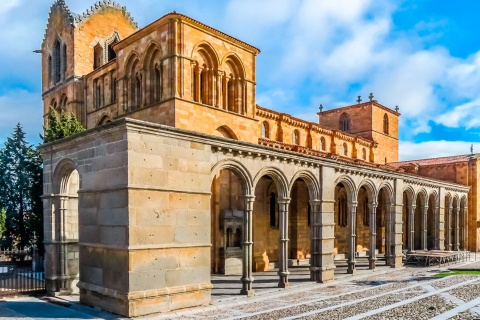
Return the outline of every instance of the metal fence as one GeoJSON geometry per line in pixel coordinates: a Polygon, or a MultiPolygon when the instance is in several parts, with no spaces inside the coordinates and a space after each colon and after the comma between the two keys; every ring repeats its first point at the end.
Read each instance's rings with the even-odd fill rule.
{"type": "Polygon", "coordinates": [[[45,290],[45,285],[44,274],[42,268],[41,258],[34,249],[24,249],[20,250],[16,249],[10,250],[0,250],[0,297],[9,295],[30,294],[40,292],[45,290]]]}

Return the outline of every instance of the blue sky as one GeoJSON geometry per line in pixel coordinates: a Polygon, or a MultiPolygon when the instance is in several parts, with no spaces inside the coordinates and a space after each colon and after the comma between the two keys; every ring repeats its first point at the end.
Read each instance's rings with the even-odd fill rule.
{"type": "MultiPolygon", "coordinates": [[[[257,59],[257,104],[312,121],[317,121],[316,113],[320,103],[327,109],[355,103],[358,94],[365,99],[371,91],[380,103],[392,108],[398,105],[401,113],[400,144],[400,156],[401,160],[468,153],[473,142],[475,151],[480,151],[480,46],[477,17],[480,7],[479,0],[440,1],[428,0],[383,1],[366,0],[170,0],[121,0],[141,27],[170,11],[176,10],[255,46],[262,50],[257,59]]],[[[1,0],[0,8],[0,83],[0,143],[10,135],[17,121],[23,126],[31,143],[38,143],[42,125],[40,55],[31,52],[40,48],[52,0],[1,0]]],[[[95,2],[86,0],[65,0],[73,12],[81,13],[95,2]]]]}

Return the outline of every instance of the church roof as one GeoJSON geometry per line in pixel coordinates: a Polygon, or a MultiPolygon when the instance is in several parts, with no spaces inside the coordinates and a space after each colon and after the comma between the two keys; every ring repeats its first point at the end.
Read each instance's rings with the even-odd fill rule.
{"type": "Polygon", "coordinates": [[[424,159],[404,161],[402,162],[388,163],[389,166],[392,166],[397,168],[414,165],[419,166],[425,166],[438,165],[455,163],[462,162],[467,162],[470,160],[475,158],[475,155],[469,154],[464,155],[460,155],[443,157],[424,159]]]}

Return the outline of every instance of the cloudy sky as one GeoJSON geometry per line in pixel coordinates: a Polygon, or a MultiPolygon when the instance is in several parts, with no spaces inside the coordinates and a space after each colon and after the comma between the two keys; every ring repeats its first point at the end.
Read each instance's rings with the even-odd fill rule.
{"type": "MultiPolygon", "coordinates": [[[[120,4],[125,5],[141,27],[170,11],[180,12],[260,48],[261,52],[257,59],[257,101],[260,105],[312,121],[317,121],[316,113],[320,103],[327,109],[355,103],[358,94],[365,100],[371,91],[380,103],[392,108],[398,105],[401,113],[400,144],[400,156],[401,160],[468,153],[472,142],[476,152],[480,152],[480,35],[478,31],[478,15],[480,4],[478,0],[441,1],[435,0],[243,0],[120,0],[120,4]]],[[[42,124],[40,56],[31,52],[40,48],[52,0],[1,0],[0,5],[0,105],[0,143],[7,138],[18,121],[23,126],[31,143],[38,143],[42,124]]],[[[66,0],[71,10],[77,13],[85,11],[95,1],[83,0],[66,0]]]]}

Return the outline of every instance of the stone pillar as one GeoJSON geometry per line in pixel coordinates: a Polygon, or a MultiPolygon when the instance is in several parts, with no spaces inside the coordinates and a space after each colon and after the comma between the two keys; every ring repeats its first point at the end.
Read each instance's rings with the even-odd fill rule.
{"type": "Polygon", "coordinates": [[[252,275],[252,261],[253,255],[252,251],[253,239],[253,207],[255,196],[245,196],[244,200],[245,202],[244,230],[243,240],[243,257],[242,276],[241,280],[242,284],[241,294],[249,296],[254,296],[254,291],[252,285],[254,279],[252,275]]]}
{"type": "Polygon", "coordinates": [[[278,287],[282,288],[286,288],[289,286],[288,279],[289,272],[288,269],[288,207],[290,200],[289,198],[278,199],[279,209],[279,221],[280,235],[279,244],[280,262],[278,274],[279,276],[279,280],[278,287]]]}
{"type": "Polygon", "coordinates": [[[464,208],[460,208],[461,220],[462,224],[462,228],[460,228],[460,236],[459,249],[462,250],[467,250],[467,235],[468,231],[467,220],[467,207],[462,207],[464,208]]]}
{"type": "Polygon", "coordinates": [[[209,93],[211,94],[211,98],[210,101],[212,106],[217,106],[217,99],[216,101],[217,95],[217,87],[216,74],[219,73],[212,69],[209,73],[209,77],[211,81],[211,88],[209,88],[209,93]]]}
{"type": "Polygon", "coordinates": [[[415,213],[416,207],[415,205],[411,205],[410,210],[410,216],[408,229],[409,231],[409,238],[408,249],[410,253],[415,251],[415,230],[414,226],[415,220],[415,213]]]}
{"type": "Polygon", "coordinates": [[[201,80],[201,69],[197,64],[195,71],[196,70],[195,78],[196,76],[195,83],[195,101],[202,103],[201,102],[201,94],[200,90],[201,88],[200,84],[201,80]]]}
{"type": "Polygon", "coordinates": [[[427,230],[428,230],[427,225],[428,221],[427,219],[428,209],[428,205],[425,205],[423,208],[423,214],[422,233],[422,250],[428,250],[428,246],[427,241],[428,237],[427,236],[427,230]]]}
{"type": "Polygon", "coordinates": [[[457,206],[453,211],[455,222],[454,239],[453,250],[455,251],[459,251],[460,249],[460,241],[459,232],[460,228],[459,223],[460,222],[459,215],[459,207],[457,206]]]}
{"type": "Polygon", "coordinates": [[[357,202],[352,201],[349,205],[350,213],[349,221],[350,231],[349,251],[348,264],[347,273],[352,274],[354,274],[356,270],[355,267],[356,262],[355,258],[356,248],[356,232],[355,234],[356,226],[356,212],[357,202]]]}
{"type": "Polygon", "coordinates": [[[321,226],[321,219],[320,215],[321,209],[321,200],[311,200],[309,204],[311,209],[310,234],[311,232],[311,245],[310,252],[311,250],[310,277],[311,281],[318,281],[321,277],[321,251],[321,226]]]}
{"type": "Polygon", "coordinates": [[[452,240],[451,236],[452,230],[452,221],[453,223],[452,216],[452,209],[453,209],[450,205],[447,209],[446,207],[446,217],[447,215],[446,224],[447,224],[445,230],[446,228],[446,242],[447,244],[445,250],[452,250],[452,240]]]}
{"type": "Polygon", "coordinates": [[[247,81],[244,79],[242,82],[242,104],[243,114],[247,116],[248,115],[247,108],[247,81]]]}
{"type": "Polygon", "coordinates": [[[336,267],[334,263],[334,243],[335,235],[334,231],[335,225],[334,221],[335,207],[335,182],[336,176],[335,169],[327,166],[320,167],[321,194],[320,211],[317,217],[319,235],[318,236],[321,247],[319,247],[320,254],[318,255],[319,259],[319,277],[315,280],[318,282],[323,283],[334,280],[334,271],[336,267]]]}
{"type": "Polygon", "coordinates": [[[377,204],[373,203],[368,205],[368,206],[370,213],[370,233],[369,254],[369,269],[375,269],[376,259],[377,261],[376,254],[376,214],[377,204]]]}

